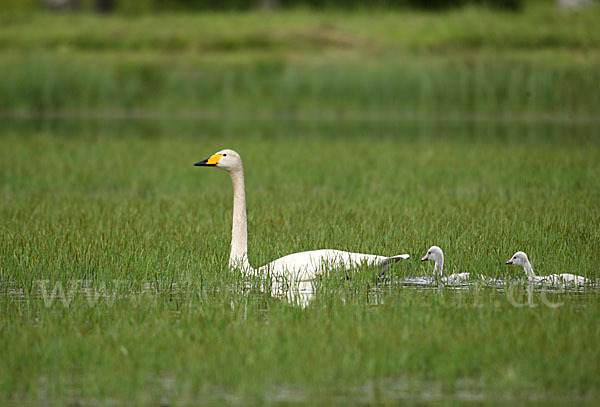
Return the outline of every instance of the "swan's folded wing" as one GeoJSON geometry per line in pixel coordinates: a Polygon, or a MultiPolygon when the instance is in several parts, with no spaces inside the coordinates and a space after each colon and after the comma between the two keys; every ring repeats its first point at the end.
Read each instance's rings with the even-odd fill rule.
{"type": "Polygon", "coordinates": [[[562,285],[585,285],[588,281],[585,277],[568,273],[561,274],[554,274],[546,276],[541,276],[537,281],[547,284],[559,286],[562,285]]]}
{"type": "Polygon", "coordinates": [[[320,273],[327,270],[339,268],[348,270],[357,268],[364,265],[371,266],[381,266],[386,267],[390,264],[409,257],[410,256],[406,254],[390,257],[375,255],[349,252],[338,250],[326,249],[295,253],[288,255],[273,261],[260,268],[274,275],[302,275],[302,278],[311,278],[320,273]]]}
{"type": "Polygon", "coordinates": [[[588,283],[588,279],[582,276],[567,273],[563,274],[558,275],[564,282],[579,285],[583,285],[587,283],[588,283]]]}
{"type": "Polygon", "coordinates": [[[462,272],[464,273],[459,273],[453,274],[447,277],[447,281],[451,283],[460,283],[468,281],[470,278],[470,273],[466,272],[462,272]]]}

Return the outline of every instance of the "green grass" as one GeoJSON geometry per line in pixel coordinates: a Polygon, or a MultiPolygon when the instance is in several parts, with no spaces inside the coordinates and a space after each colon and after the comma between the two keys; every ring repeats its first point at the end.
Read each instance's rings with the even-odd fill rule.
{"type": "Polygon", "coordinates": [[[515,287],[509,294],[491,289],[425,291],[394,286],[380,290],[373,270],[362,270],[349,281],[334,273],[317,284],[317,298],[303,310],[244,287],[239,275],[226,270],[231,217],[231,185],[227,175],[219,170],[191,167],[192,163],[223,147],[235,147],[242,155],[246,169],[251,262],[255,267],[290,252],[325,247],[385,254],[410,253],[414,257],[389,269],[391,277],[430,275],[432,266],[417,261],[432,243],[445,249],[448,272],[472,271],[513,280],[523,272],[502,264],[517,249],[527,250],[538,273],[574,272],[598,279],[600,200],[598,127],[593,124],[467,124],[342,122],[146,120],[142,121],[74,121],[26,122],[4,121],[2,137],[0,275],[3,289],[21,289],[24,297],[1,294],[0,391],[2,399],[18,402],[41,400],[90,404],[118,400],[139,404],[174,403],[282,403],[307,400],[368,400],[373,403],[422,400],[424,391],[437,400],[461,400],[465,393],[485,400],[593,402],[598,396],[600,302],[595,290],[580,294],[533,294],[534,307],[513,307],[510,298],[526,304],[527,292],[515,287]],[[40,296],[40,280],[48,280],[47,289],[83,284],[117,293],[117,299],[101,298],[92,304],[78,290],[67,308],[59,297],[48,307],[40,296]],[[543,305],[544,296],[564,304],[554,309],[543,305]]]}

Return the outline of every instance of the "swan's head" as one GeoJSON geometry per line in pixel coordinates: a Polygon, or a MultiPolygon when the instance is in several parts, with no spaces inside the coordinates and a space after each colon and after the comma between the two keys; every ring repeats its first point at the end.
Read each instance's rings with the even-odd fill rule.
{"type": "Polygon", "coordinates": [[[208,158],[204,160],[194,163],[194,166],[205,166],[216,167],[230,172],[238,169],[242,169],[242,161],[240,155],[236,151],[229,149],[224,149],[212,155],[208,158]]]}
{"type": "Polygon", "coordinates": [[[444,258],[444,256],[441,248],[437,246],[432,246],[428,251],[426,255],[420,260],[423,261],[432,261],[437,264],[435,265],[442,263],[444,258]]]}
{"type": "Polygon", "coordinates": [[[527,255],[523,252],[521,251],[517,251],[507,262],[506,260],[505,264],[510,264],[518,266],[523,266],[529,262],[527,255]]]}

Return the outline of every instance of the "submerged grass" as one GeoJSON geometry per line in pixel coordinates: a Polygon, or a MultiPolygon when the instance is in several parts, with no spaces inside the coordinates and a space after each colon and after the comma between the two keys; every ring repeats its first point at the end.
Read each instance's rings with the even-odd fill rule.
{"type": "Polygon", "coordinates": [[[255,267],[290,252],[327,247],[391,255],[408,251],[414,258],[389,268],[390,277],[428,275],[432,267],[417,261],[431,244],[445,248],[448,272],[474,271],[511,280],[523,272],[502,264],[516,249],[527,250],[538,273],[575,272],[597,280],[600,270],[594,253],[599,253],[600,197],[598,127],[592,124],[494,124],[244,121],[145,121],[4,122],[2,135],[0,280],[1,284],[0,390],[2,399],[18,402],[37,400],[89,403],[117,400],[139,403],[251,402],[276,404],[289,402],[359,400],[372,403],[469,397],[485,400],[591,401],[598,397],[598,351],[600,303],[596,291],[567,294],[474,288],[464,291],[410,289],[393,285],[382,290],[373,270],[361,270],[349,281],[337,272],[317,283],[317,297],[306,309],[297,308],[247,287],[238,274],[226,271],[231,217],[231,184],[226,174],[214,169],[193,168],[191,164],[224,147],[235,147],[244,157],[249,210],[250,260],[255,267]],[[52,291],[60,284],[66,294],[50,301],[41,297],[42,288],[52,291]],[[108,297],[87,297],[80,285],[107,292],[108,297]],[[562,304],[555,308],[543,305],[549,301],[562,304]]]}

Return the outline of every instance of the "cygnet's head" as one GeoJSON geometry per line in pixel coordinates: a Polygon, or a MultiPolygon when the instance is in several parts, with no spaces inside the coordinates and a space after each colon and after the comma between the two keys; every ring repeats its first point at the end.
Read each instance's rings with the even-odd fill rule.
{"type": "Polygon", "coordinates": [[[518,266],[523,266],[529,262],[527,255],[527,254],[521,251],[517,251],[507,262],[506,260],[505,264],[510,264],[518,266]]]}
{"type": "Polygon", "coordinates": [[[423,261],[432,261],[436,263],[436,265],[442,262],[444,258],[443,253],[441,248],[437,246],[432,246],[428,251],[426,255],[420,260],[423,261]]]}
{"type": "Polygon", "coordinates": [[[208,158],[204,160],[194,163],[194,166],[207,166],[216,167],[225,170],[229,172],[233,171],[237,169],[242,169],[242,161],[240,155],[236,151],[229,149],[224,149],[214,154],[208,158]]]}

